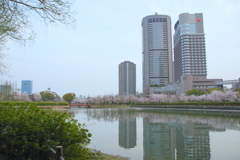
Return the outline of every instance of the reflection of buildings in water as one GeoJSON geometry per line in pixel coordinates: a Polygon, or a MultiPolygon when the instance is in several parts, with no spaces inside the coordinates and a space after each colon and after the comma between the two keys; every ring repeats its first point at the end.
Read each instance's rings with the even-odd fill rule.
{"type": "Polygon", "coordinates": [[[210,125],[199,123],[195,123],[188,121],[187,123],[183,124],[179,124],[179,125],[176,130],[176,140],[177,160],[204,160],[210,160],[211,155],[210,152],[210,142],[209,131],[213,128],[209,126],[210,125]]]}
{"type": "Polygon", "coordinates": [[[172,127],[166,124],[160,123],[156,123],[150,122],[148,118],[144,118],[143,121],[143,140],[144,156],[144,160],[158,160],[162,159],[165,160],[173,160],[175,156],[175,143],[174,145],[175,140],[174,127],[172,127]]]}
{"type": "Polygon", "coordinates": [[[119,118],[129,118],[133,119],[138,117],[145,118],[145,117],[149,118],[151,122],[158,123],[181,123],[185,123],[189,121],[190,120],[194,122],[199,122],[203,123],[208,124],[216,129],[223,129],[240,130],[240,125],[239,114],[237,113],[233,113],[235,114],[229,112],[228,114],[224,113],[225,114],[215,113],[221,115],[217,117],[211,117],[212,113],[209,117],[202,117],[204,114],[209,115],[204,112],[200,112],[198,111],[197,113],[192,111],[191,113],[182,111],[183,112],[177,111],[182,114],[180,115],[174,112],[173,114],[169,114],[170,112],[169,110],[165,112],[164,110],[155,110],[150,112],[146,112],[146,110],[129,109],[107,108],[99,108],[97,109],[88,109],[84,110],[84,114],[85,112],[89,120],[90,119],[95,119],[110,122],[119,120],[119,118]],[[238,118],[233,119],[229,117],[234,117],[233,116],[238,118]],[[225,118],[228,117],[230,118],[225,118]]]}
{"type": "Polygon", "coordinates": [[[137,138],[136,135],[136,118],[132,119],[129,119],[125,118],[123,119],[119,119],[119,145],[124,148],[134,148],[136,145],[137,138]]]}

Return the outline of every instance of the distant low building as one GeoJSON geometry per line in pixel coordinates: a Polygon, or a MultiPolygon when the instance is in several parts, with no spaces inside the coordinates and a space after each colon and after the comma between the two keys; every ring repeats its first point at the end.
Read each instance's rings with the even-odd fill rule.
{"type": "Polygon", "coordinates": [[[235,89],[233,90],[238,89],[240,88],[240,79],[239,77],[238,81],[239,82],[232,85],[232,89],[235,89]]]}
{"type": "Polygon", "coordinates": [[[218,88],[222,90],[223,89],[223,85],[218,85],[217,82],[221,82],[223,80],[221,79],[199,79],[195,77],[192,75],[185,75],[181,76],[181,81],[180,83],[178,82],[167,84],[166,86],[158,87],[150,87],[149,94],[157,94],[164,93],[170,95],[174,94],[179,95],[183,93],[185,93],[190,90],[195,89],[199,90],[206,91],[212,88],[218,88]]]}

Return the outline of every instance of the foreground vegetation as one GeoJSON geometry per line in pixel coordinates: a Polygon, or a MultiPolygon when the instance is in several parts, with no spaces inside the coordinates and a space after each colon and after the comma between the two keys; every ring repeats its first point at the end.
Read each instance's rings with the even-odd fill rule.
{"type": "Polygon", "coordinates": [[[22,160],[27,160],[32,159],[37,160],[48,159],[50,155],[49,154],[49,147],[54,148],[57,146],[63,146],[64,157],[69,160],[92,159],[93,155],[91,153],[86,147],[87,144],[90,143],[90,139],[91,135],[88,131],[83,124],[78,123],[77,120],[73,119],[72,116],[66,113],[62,113],[48,109],[43,109],[42,107],[38,107],[30,103],[27,103],[16,108],[14,103],[10,103],[6,105],[0,104],[0,155],[8,159],[19,159],[20,156],[22,160]]]}
{"type": "Polygon", "coordinates": [[[16,101],[13,102],[9,101],[0,101],[0,105],[4,105],[5,106],[9,105],[22,106],[26,106],[24,105],[29,104],[39,106],[68,106],[68,103],[66,102],[32,102],[16,101]]]}

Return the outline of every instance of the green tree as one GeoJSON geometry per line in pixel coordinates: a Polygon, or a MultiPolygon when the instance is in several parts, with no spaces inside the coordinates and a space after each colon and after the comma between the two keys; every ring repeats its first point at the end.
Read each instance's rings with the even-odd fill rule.
{"type": "Polygon", "coordinates": [[[240,88],[238,88],[236,89],[234,90],[238,92],[240,91],[240,88]]]}
{"type": "Polygon", "coordinates": [[[212,88],[208,90],[207,93],[208,94],[209,94],[213,91],[222,91],[218,88],[212,88]]]}
{"type": "Polygon", "coordinates": [[[67,93],[63,95],[63,99],[69,103],[74,99],[76,98],[76,94],[74,93],[67,93]]]}
{"type": "Polygon", "coordinates": [[[38,160],[42,160],[49,159],[49,147],[54,148],[57,146],[63,146],[64,158],[69,159],[75,160],[82,159],[90,159],[88,150],[85,146],[90,143],[90,139],[91,135],[85,127],[85,126],[77,122],[77,120],[73,119],[72,116],[67,113],[63,113],[49,109],[43,109],[43,108],[34,106],[32,103],[26,103],[18,108],[16,108],[14,103],[4,106],[0,102],[0,139],[1,155],[5,155],[7,159],[18,159],[27,160],[31,159],[38,160]]]}
{"type": "Polygon", "coordinates": [[[187,90],[186,95],[192,95],[199,96],[205,94],[205,92],[200,90],[194,89],[188,91],[187,90]]]}
{"type": "Polygon", "coordinates": [[[55,92],[47,91],[48,90],[40,92],[40,94],[42,98],[43,101],[57,101],[61,100],[60,96],[55,92]]]}

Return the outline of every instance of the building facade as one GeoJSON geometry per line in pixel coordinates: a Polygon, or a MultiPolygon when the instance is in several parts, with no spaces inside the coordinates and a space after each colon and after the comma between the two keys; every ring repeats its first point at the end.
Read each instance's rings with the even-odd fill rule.
{"type": "Polygon", "coordinates": [[[181,82],[181,76],[184,75],[193,75],[194,79],[206,79],[207,75],[206,53],[205,44],[205,36],[203,24],[203,14],[201,13],[190,14],[188,13],[183,13],[179,15],[179,19],[176,23],[174,27],[175,31],[174,36],[174,65],[175,81],[181,82]]]}
{"type": "Polygon", "coordinates": [[[142,19],[142,27],[143,49],[142,53],[143,61],[143,67],[142,65],[143,73],[143,94],[148,96],[149,92],[149,88],[152,86],[159,86],[164,85],[167,83],[173,83],[173,74],[172,49],[171,18],[166,15],[159,15],[156,13],[155,15],[147,16],[142,19]]]}
{"type": "Polygon", "coordinates": [[[190,13],[181,13],[174,27],[175,31],[173,38],[174,44],[174,79],[178,84],[176,88],[176,94],[186,93],[189,90],[196,89],[206,91],[211,88],[217,88],[221,89],[224,87],[216,83],[222,81],[222,79],[207,79],[207,69],[206,56],[205,41],[205,37],[203,21],[203,13],[188,14],[190,13]]]}
{"type": "Polygon", "coordinates": [[[25,93],[24,92],[28,94],[29,95],[33,94],[32,93],[32,88],[33,82],[30,80],[22,80],[21,89],[21,93],[25,93]]]}
{"type": "Polygon", "coordinates": [[[136,64],[132,63],[134,62],[127,61],[125,61],[119,64],[119,95],[136,95],[136,64]]]}

